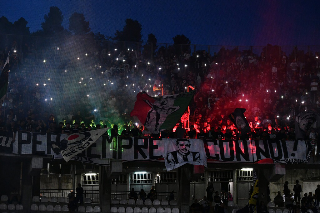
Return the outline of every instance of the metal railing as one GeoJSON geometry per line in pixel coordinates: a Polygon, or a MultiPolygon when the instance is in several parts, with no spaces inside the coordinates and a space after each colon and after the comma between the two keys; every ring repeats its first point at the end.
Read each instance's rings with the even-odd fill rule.
{"type": "MultiPolygon", "coordinates": [[[[55,197],[68,197],[68,195],[72,189],[41,189],[40,191],[40,195],[43,196],[50,198],[55,197]]],[[[86,198],[90,198],[91,202],[94,203],[100,203],[99,194],[99,190],[95,190],[93,189],[91,190],[84,190],[84,199],[86,198]]]]}
{"type": "MultiPolygon", "coordinates": [[[[111,194],[111,198],[115,200],[124,200],[129,199],[129,195],[130,191],[119,191],[117,192],[112,192],[111,194]]],[[[157,192],[157,194],[156,199],[161,200],[167,200],[167,199],[170,194],[170,192],[157,192]]],[[[140,192],[136,191],[138,198],[139,199],[140,199],[139,194],[139,193],[140,192]]],[[[175,196],[176,198],[176,194],[175,192],[175,196]]],[[[147,194],[148,196],[148,193],[147,194]]]]}

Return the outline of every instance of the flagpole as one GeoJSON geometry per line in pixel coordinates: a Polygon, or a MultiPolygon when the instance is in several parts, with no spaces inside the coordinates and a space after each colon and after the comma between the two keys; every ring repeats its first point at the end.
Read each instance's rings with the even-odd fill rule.
{"type": "Polygon", "coordinates": [[[163,83],[161,86],[162,94],[163,97],[163,83]]]}
{"type": "MultiPolygon", "coordinates": [[[[3,71],[7,64],[9,64],[10,51],[9,50],[7,58],[5,62],[1,72],[3,72],[3,71]]],[[[0,107],[0,111],[2,107],[2,104],[6,103],[4,101],[4,99],[8,98],[7,97],[7,93],[6,91],[5,97],[2,101],[1,99],[0,107]]],[[[4,105],[4,112],[3,117],[4,115],[3,119],[6,120],[6,108],[4,105]]],[[[7,86],[8,88],[8,85],[7,86]]]]}

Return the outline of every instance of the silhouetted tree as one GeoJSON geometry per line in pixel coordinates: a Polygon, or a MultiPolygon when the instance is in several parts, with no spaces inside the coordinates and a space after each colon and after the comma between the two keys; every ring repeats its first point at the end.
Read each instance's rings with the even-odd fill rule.
{"type": "Polygon", "coordinates": [[[190,53],[191,49],[190,48],[191,41],[184,35],[175,35],[177,36],[173,37],[174,45],[175,50],[177,55],[183,55],[181,54],[188,52],[186,53],[190,53]]]}
{"type": "Polygon", "coordinates": [[[155,56],[155,53],[157,49],[157,40],[154,34],[150,34],[149,33],[147,42],[144,46],[143,53],[144,57],[150,59],[155,56]]]}
{"type": "Polygon", "coordinates": [[[142,35],[141,33],[142,27],[140,23],[138,21],[130,19],[126,19],[126,23],[122,31],[116,31],[115,36],[113,39],[119,41],[137,42],[141,42],[142,40],[142,35]]]}
{"type": "Polygon", "coordinates": [[[11,34],[13,30],[13,25],[6,17],[2,16],[0,19],[0,30],[1,34],[11,34]]]}
{"type": "Polygon", "coordinates": [[[18,35],[28,35],[30,34],[29,27],[27,27],[28,22],[27,22],[22,16],[19,20],[15,21],[13,25],[14,29],[14,33],[18,35]]]}
{"type": "Polygon", "coordinates": [[[89,22],[85,20],[85,18],[83,14],[75,12],[76,13],[73,13],[69,19],[69,30],[73,32],[75,35],[79,35],[88,34],[86,33],[90,32],[89,22]]]}
{"type": "Polygon", "coordinates": [[[63,20],[63,16],[61,10],[57,7],[50,7],[50,12],[46,15],[44,17],[45,21],[41,24],[41,26],[43,30],[44,35],[52,35],[56,33],[62,32],[64,29],[62,25],[63,20]]]}

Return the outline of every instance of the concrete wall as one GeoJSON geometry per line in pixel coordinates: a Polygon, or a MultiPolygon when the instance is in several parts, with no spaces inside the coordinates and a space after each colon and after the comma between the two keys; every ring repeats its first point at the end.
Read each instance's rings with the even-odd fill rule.
{"type": "Polygon", "coordinates": [[[320,184],[320,170],[316,169],[286,169],[286,174],[276,182],[270,182],[269,186],[271,199],[273,200],[279,190],[283,195],[283,188],[285,181],[289,181],[289,188],[292,193],[293,193],[293,188],[295,184],[296,180],[299,180],[300,185],[302,186],[302,190],[301,197],[302,197],[304,193],[308,193],[312,191],[313,195],[317,185],[320,184]]]}

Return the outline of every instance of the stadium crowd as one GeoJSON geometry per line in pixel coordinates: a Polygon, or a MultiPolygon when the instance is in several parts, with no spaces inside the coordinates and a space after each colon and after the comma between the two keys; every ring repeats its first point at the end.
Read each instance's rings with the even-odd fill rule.
{"type": "MultiPolygon", "coordinates": [[[[189,122],[182,121],[186,130],[186,137],[202,137],[231,138],[237,136],[237,130],[229,118],[229,114],[236,108],[246,108],[245,115],[251,127],[253,138],[268,138],[295,139],[294,126],[295,117],[299,112],[317,110],[320,106],[320,98],[318,88],[320,74],[318,54],[309,52],[288,55],[278,47],[269,45],[257,55],[249,50],[241,51],[236,48],[232,50],[222,48],[211,56],[206,50],[190,51],[175,51],[174,45],[168,48],[159,48],[156,54],[146,56],[141,49],[128,48],[80,49],[74,50],[78,43],[71,47],[58,47],[55,43],[46,48],[37,48],[31,45],[26,45],[21,48],[12,47],[10,53],[10,67],[8,91],[1,108],[0,125],[0,131],[11,132],[18,130],[37,132],[66,133],[65,128],[70,132],[99,128],[103,126],[111,128],[115,125],[119,127],[119,134],[123,132],[127,134],[138,125],[140,135],[143,127],[135,118],[131,118],[130,114],[138,92],[144,91],[153,96],[167,95],[187,92],[190,88],[194,88],[196,92],[194,99],[190,106],[189,122]]],[[[318,136],[317,128],[312,128],[308,136],[315,141],[318,136]]],[[[0,55],[0,63],[5,62],[9,49],[4,49],[0,55]]],[[[176,135],[170,129],[164,136],[176,135]]]]}

